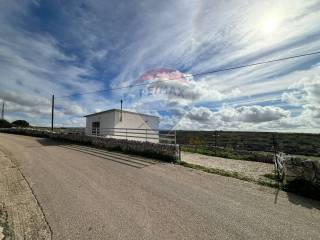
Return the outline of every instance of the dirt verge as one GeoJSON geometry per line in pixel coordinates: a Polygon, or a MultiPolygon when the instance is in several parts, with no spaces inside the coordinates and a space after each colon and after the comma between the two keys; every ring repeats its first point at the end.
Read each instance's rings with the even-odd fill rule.
{"type": "Polygon", "coordinates": [[[4,150],[0,149],[0,154],[0,215],[0,239],[1,239],[1,233],[6,239],[23,239],[27,240],[42,239],[44,240],[51,239],[51,231],[39,204],[38,203],[28,183],[19,169],[10,158],[6,155],[4,150]]]}

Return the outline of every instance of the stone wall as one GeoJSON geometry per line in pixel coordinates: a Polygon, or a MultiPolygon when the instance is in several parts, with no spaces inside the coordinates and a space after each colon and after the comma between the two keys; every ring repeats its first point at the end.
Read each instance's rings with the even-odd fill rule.
{"type": "Polygon", "coordinates": [[[302,181],[310,184],[314,187],[320,191],[320,160],[303,159],[281,153],[277,155],[277,161],[281,167],[277,168],[279,173],[282,178],[284,185],[288,185],[295,182],[302,180],[302,181]]]}
{"type": "Polygon", "coordinates": [[[146,142],[121,139],[98,137],[75,134],[58,133],[45,130],[38,130],[26,128],[10,128],[6,129],[0,129],[0,132],[23,135],[48,138],[64,141],[70,141],[74,143],[89,145],[99,148],[103,148],[109,150],[120,151],[125,153],[129,153],[152,158],[164,161],[171,162],[176,162],[180,161],[179,156],[179,146],[172,144],[165,144],[146,142]]]}

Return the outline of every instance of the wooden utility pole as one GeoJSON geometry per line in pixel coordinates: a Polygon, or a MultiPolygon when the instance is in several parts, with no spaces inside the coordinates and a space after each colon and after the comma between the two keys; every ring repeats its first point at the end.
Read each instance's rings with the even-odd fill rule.
{"type": "Polygon", "coordinates": [[[1,119],[4,119],[4,113],[5,103],[3,99],[2,108],[1,115],[1,119]]]}
{"type": "Polygon", "coordinates": [[[53,131],[54,127],[54,93],[52,96],[52,107],[51,122],[51,131],[53,131]]]}

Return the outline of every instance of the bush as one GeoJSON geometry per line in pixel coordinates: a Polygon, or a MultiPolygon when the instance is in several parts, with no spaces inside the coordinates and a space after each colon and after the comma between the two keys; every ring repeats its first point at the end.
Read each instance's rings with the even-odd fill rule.
{"type": "Polygon", "coordinates": [[[10,128],[11,126],[11,125],[8,121],[4,119],[0,119],[0,128],[10,128]]]}
{"type": "Polygon", "coordinates": [[[20,127],[29,127],[29,123],[27,121],[23,120],[17,120],[11,123],[13,125],[11,126],[20,127]]]}

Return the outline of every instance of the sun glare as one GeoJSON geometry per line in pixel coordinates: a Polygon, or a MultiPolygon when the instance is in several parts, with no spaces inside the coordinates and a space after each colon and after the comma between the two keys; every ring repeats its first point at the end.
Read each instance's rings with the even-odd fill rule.
{"type": "Polygon", "coordinates": [[[273,32],[278,28],[279,22],[276,18],[268,18],[270,19],[266,19],[263,23],[261,28],[263,28],[260,30],[266,34],[272,33],[273,32]]]}

